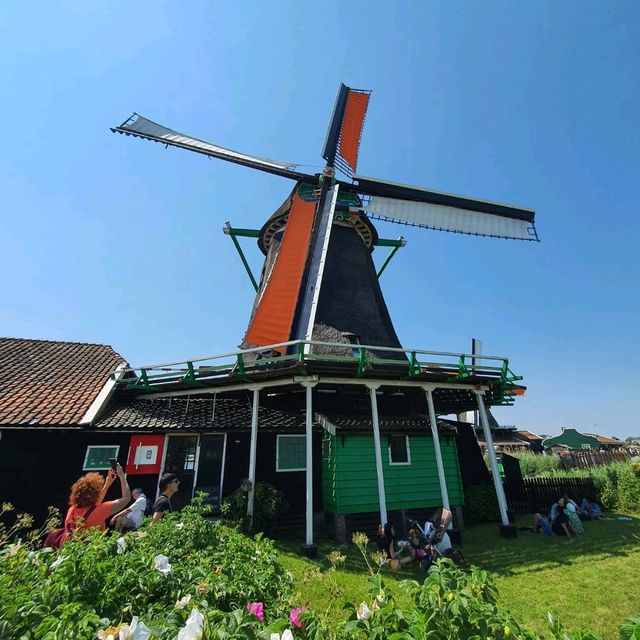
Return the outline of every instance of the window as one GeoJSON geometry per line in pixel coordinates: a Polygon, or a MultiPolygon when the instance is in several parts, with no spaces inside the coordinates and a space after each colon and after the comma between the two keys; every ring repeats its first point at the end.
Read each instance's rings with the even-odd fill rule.
{"type": "Polygon", "coordinates": [[[411,464],[408,436],[402,435],[390,435],[388,440],[389,446],[388,445],[389,455],[389,463],[393,465],[398,464],[402,464],[407,465],[411,464]]]}
{"type": "Polygon", "coordinates": [[[90,471],[109,470],[111,467],[109,461],[110,458],[118,458],[119,445],[88,445],[83,465],[83,471],[90,471]]]}
{"type": "Polygon", "coordinates": [[[582,449],[585,450],[589,450],[591,449],[591,445],[587,443],[582,443],[581,446],[582,449]]]}
{"type": "Polygon", "coordinates": [[[322,455],[323,459],[328,460],[331,456],[331,441],[330,437],[327,436],[323,439],[322,444],[322,455]]]}
{"type": "Polygon", "coordinates": [[[280,472],[301,471],[306,470],[306,435],[277,435],[276,471],[280,472]]]}
{"type": "MultiPolygon", "coordinates": [[[[360,345],[359,336],[355,334],[351,333],[345,333],[344,336],[348,340],[350,344],[355,345],[360,345]]],[[[353,357],[360,358],[360,349],[355,347],[351,349],[353,357]]]]}

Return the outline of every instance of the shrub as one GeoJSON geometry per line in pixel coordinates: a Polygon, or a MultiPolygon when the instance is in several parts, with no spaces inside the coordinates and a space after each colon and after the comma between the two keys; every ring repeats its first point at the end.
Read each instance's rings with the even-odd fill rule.
{"type": "Polygon", "coordinates": [[[499,509],[495,489],[493,484],[483,484],[464,488],[465,503],[464,512],[464,519],[466,524],[472,524],[484,522],[496,522],[500,520],[499,509]]]}
{"type": "MultiPolygon", "coordinates": [[[[167,640],[277,639],[314,640],[439,640],[489,638],[500,640],[544,640],[542,636],[520,625],[500,602],[495,582],[487,572],[474,567],[465,572],[444,558],[432,565],[422,585],[416,581],[401,581],[399,588],[409,596],[399,603],[387,588],[380,573],[383,556],[368,553],[366,534],[354,534],[354,542],[364,557],[372,585],[365,602],[344,602],[351,619],[336,621],[293,600],[290,575],[281,568],[271,542],[258,535],[251,539],[226,525],[208,521],[201,497],[179,514],[167,514],[160,522],[124,536],[95,530],[81,531],[59,551],[29,548],[29,542],[0,543],[0,639],[5,640],[90,640],[112,638],[167,640]]],[[[597,640],[590,631],[566,632],[560,622],[549,616],[549,636],[557,640],[597,640]]],[[[628,618],[619,629],[622,640],[640,637],[640,617],[628,618]]]]}
{"type": "Polygon", "coordinates": [[[523,477],[535,477],[543,475],[554,475],[561,471],[560,464],[560,458],[555,455],[551,455],[527,453],[518,453],[511,454],[518,459],[520,464],[520,469],[523,477]]]}
{"type": "Polygon", "coordinates": [[[240,488],[234,491],[229,497],[225,499],[221,507],[221,512],[227,521],[236,526],[240,526],[246,530],[265,532],[271,531],[277,523],[278,518],[286,512],[289,505],[283,493],[268,483],[255,483],[253,524],[250,528],[246,513],[247,509],[247,493],[240,488]]]}
{"type": "Polygon", "coordinates": [[[600,499],[605,510],[614,511],[621,511],[631,513],[640,513],[640,465],[636,461],[629,463],[616,463],[596,468],[591,473],[600,499]]]}
{"type": "Polygon", "coordinates": [[[94,529],[82,531],[62,548],[58,557],[50,550],[30,550],[26,544],[6,545],[0,552],[0,620],[8,623],[0,632],[2,640],[45,638],[55,640],[66,638],[94,638],[98,629],[138,616],[160,637],[174,638],[194,605],[208,612],[207,617],[217,624],[237,626],[252,620],[243,613],[248,601],[268,601],[274,616],[285,616],[288,610],[286,603],[291,591],[291,576],[280,566],[272,542],[259,536],[251,539],[226,525],[209,521],[201,498],[196,498],[194,506],[183,509],[180,513],[168,514],[158,523],[122,537],[94,529]],[[188,610],[174,606],[181,600],[190,604],[188,610]],[[170,567],[163,570],[160,556],[165,556],[170,567]]]}

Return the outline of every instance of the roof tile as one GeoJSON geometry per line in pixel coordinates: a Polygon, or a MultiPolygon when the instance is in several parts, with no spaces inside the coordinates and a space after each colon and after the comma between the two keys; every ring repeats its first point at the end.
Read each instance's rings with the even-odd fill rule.
{"type": "Polygon", "coordinates": [[[0,424],[70,425],[79,423],[94,399],[108,380],[108,375],[125,360],[108,345],[13,338],[0,338],[0,424]]]}

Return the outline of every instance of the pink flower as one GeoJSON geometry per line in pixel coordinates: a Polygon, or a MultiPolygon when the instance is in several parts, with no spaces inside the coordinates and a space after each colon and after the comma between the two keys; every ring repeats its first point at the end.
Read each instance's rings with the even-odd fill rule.
{"type": "Polygon", "coordinates": [[[253,603],[248,603],[246,607],[248,611],[257,616],[260,621],[264,621],[264,607],[263,603],[259,602],[253,603]]]}
{"type": "Polygon", "coordinates": [[[302,612],[306,610],[306,607],[300,607],[292,610],[289,616],[290,620],[294,627],[299,628],[303,627],[303,623],[299,617],[302,612]]]}

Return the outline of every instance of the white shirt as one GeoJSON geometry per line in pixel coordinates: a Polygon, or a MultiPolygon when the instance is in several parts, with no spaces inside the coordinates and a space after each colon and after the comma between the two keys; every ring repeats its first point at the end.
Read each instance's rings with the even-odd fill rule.
{"type": "Polygon", "coordinates": [[[137,529],[139,527],[142,521],[147,504],[147,499],[144,494],[140,494],[140,495],[133,504],[129,507],[130,511],[126,516],[131,519],[137,529]]]}

